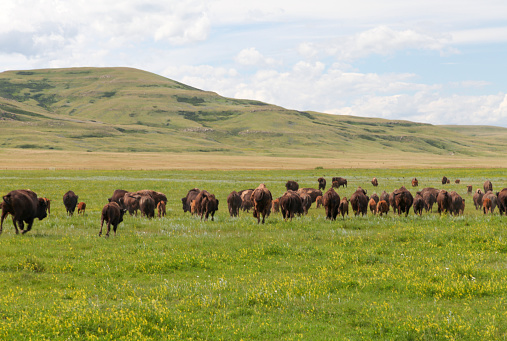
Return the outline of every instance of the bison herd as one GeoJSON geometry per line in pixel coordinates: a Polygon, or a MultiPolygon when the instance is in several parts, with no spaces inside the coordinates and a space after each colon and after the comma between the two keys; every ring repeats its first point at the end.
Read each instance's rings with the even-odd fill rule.
{"type": "MultiPolygon", "coordinates": [[[[427,187],[417,192],[415,196],[403,186],[390,193],[384,191],[379,195],[375,193],[368,197],[367,191],[359,187],[349,197],[341,198],[337,191],[340,187],[347,187],[347,179],[339,177],[332,177],[332,187],[323,193],[326,187],[326,180],[322,177],[317,180],[319,188],[300,188],[296,181],[289,181],[285,184],[286,192],[278,198],[273,199],[271,192],[263,183],[256,188],[230,192],[226,200],[231,218],[238,216],[240,210],[247,211],[253,210],[253,217],[263,224],[270,213],[280,212],[285,220],[292,220],[294,216],[307,214],[312,204],[316,203],[317,208],[324,206],[326,218],[335,221],[340,214],[343,218],[349,214],[349,204],[355,215],[367,215],[369,209],[372,214],[381,216],[387,214],[392,209],[395,214],[408,216],[411,207],[416,215],[421,215],[425,212],[433,212],[433,206],[436,204],[438,214],[446,213],[457,216],[463,214],[465,207],[465,200],[457,192],[427,187]]],[[[118,226],[123,220],[124,213],[137,216],[139,210],[141,215],[149,218],[166,216],[167,196],[161,192],[146,190],[131,192],[124,190],[116,190],[101,211],[100,237],[105,222],[107,226],[106,237],[110,234],[111,224],[115,235],[118,226]]],[[[42,220],[50,213],[50,199],[40,198],[32,190],[14,190],[3,196],[3,200],[0,204],[1,212],[0,233],[2,232],[4,219],[10,213],[17,235],[20,229],[23,234],[31,230],[35,218],[42,220]]],[[[214,214],[218,209],[219,201],[214,194],[193,187],[182,200],[183,211],[200,217],[201,220],[214,220],[214,214]]],[[[476,210],[482,210],[484,214],[493,213],[497,206],[501,216],[507,209],[507,188],[494,193],[491,181],[487,180],[483,187],[484,191],[477,189],[473,195],[473,202],[476,210]]],[[[86,203],[78,201],[78,196],[71,190],[63,195],[63,202],[68,215],[72,216],[77,206],[78,214],[85,214],[86,203]]],[[[378,179],[374,177],[371,183],[375,188],[379,185],[378,179]]],[[[413,187],[418,186],[418,180],[414,177],[411,182],[413,187]]],[[[447,184],[451,181],[443,176],[441,184],[447,184]]],[[[472,186],[467,186],[467,194],[472,194],[472,186]]]]}

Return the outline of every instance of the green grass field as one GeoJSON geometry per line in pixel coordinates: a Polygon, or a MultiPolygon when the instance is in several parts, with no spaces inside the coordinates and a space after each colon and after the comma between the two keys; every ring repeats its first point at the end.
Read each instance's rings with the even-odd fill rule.
{"type": "Polygon", "coordinates": [[[180,340],[184,339],[229,340],[334,340],[338,339],[455,340],[498,340],[507,337],[507,270],[506,218],[495,215],[485,216],[475,209],[466,193],[466,185],[480,186],[489,178],[497,191],[507,186],[504,169],[420,169],[378,170],[355,169],[303,171],[0,171],[0,191],[2,195],[13,189],[29,188],[53,201],[49,218],[35,222],[31,232],[15,236],[10,217],[6,220],[0,240],[0,340],[67,340],[71,339],[102,340],[180,340]],[[228,218],[226,196],[230,191],[255,187],[263,181],[276,198],[285,191],[286,180],[298,180],[301,187],[317,187],[317,177],[345,176],[350,186],[338,192],[348,197],[360,185],[371,193],[408,186],[412,177],[417,176],[421,188],[430,186],[440,188],[443,174],[452,180],[459,178],[462,183],[445,185],[466,198],[465,216],[441,216],[433,212],[417,218],[412,211],[408,217],[393,216],[392,212],[386,217],[367,216],[325,221],[323,209],[311,208],[309,215],[285,223],[279,214],[272,214],[265,225],[258,225],[251,214],[241,213],[239,218],[228,218]],[[115,237],[98,237],[101,209],[116,188],[131,190],[152,189],[166,193],[169,199],[167,217],[152,219],[126,216],[115,237]],[[215,193],[220,202],[215,221],[203,222],[182,212],[180,199],[194,186],[215,193]],[[70,188],[88,205],[85,216],[66,217],[61,197],[70,188]],[[374,175],[380,180],[376,190],[369,182],[374,175]]]}

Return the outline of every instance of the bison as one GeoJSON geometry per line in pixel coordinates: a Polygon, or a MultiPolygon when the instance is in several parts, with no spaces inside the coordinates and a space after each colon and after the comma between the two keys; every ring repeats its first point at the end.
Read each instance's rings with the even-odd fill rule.
{"type": "Polygon", "coordinates": [[[460,179],[456,179],[455,182],[455,184],[460,184],[460,179]]]}
{"type": "Polygon", "coordinates": [[[339,188],[340,186],[347,187],[347,179],[340,177],[333,177],[332,180],[332,187],[339,188]]]}
{"type": "Polygon", "coordinates": [[[272,200],[272,213],[280,212],[280,198],[279,198],[272,200]]]}
{"type": "Polygon", "coordinates": [[[142,195],[139,201],[139,208],[142,216],[145,216],[150,219],[155,217],[155,210],[157,206],[155,199],[149,195],[142,195]]]}
{"type": "Polygon", "coordinates": [[[194,206],[195,208],[193,212],[194,213],[201,216],[202,221],[204,217],[205,222],[208,218],[211,214],[211,220],[214,221],[214,214],[217,209],[218,211],[218,206],[219,202],[216,198],[214,194],[212,194],[205,190],[201,190],[195,199],[194,206]]]}
{"type": "Polygon", "coordinates": [[[47,206],[47,213],[49,216],[50,212],[50,204],[51,200],[45,197],[43,198],[42,198],[45,202],[47,206]]]}
{"type": "Polygon", "coordinates": [[[318,196],[316,199],[316,208],[318,208],[323,205],[323,196],[318,196]]]}
{"type": "Polygon", "coordinates": [[[448,183],[449,181],[447,177],[445,176],[444,175],[441,181],[442,185],[444,185],[448,183]]]}
{"type": "Polygon", "coordinates": [[[183,211],[186,212],[191,212],[191,204],[194,199],[195,201],[195,199],[200,192],[201,191],[197,188],[192,188],[194,189],[189,190],[186,196],[187,197],[181,198],[181,199],[183,206],[183,211]]]}
{"type": "Polygon", "coordinates": [[[417,178],[414,177],[411,182],[413,188],[414,187],[418,187],[418,182],[417,178]]]}
{"type": "Polygon", "coordinates": [[[38,198],[35,192],[28,190],[13,190],[3,197],[3,201],[1,206],[2,210],[0,225],[0,234],[2,233],[4,220],[7,214],[11,214],[14,227],[15,227],[16,234],[19,234],[18,225],[23,234],[31,230],[35,218],[41,220],[47,217],[47,202],[42,198],[38,198]],[[25,231],[24,227],[24,223],[28,224],[25,231]]]}
{"type": "Polygon", "coordinates": [[[356,216],[360,214],[365,215],[367,214],[368,204],[369,199],[366,195],[367,192],[360,187],[358,187],[358,188],[351,196],[350,201],[352,208],[353,211],[356,216]]]}
{"type": "Polygon", "coordinates": [[[280,207],[284,220],[288,219],[292,220],[295,214],[299,214],[299,215],[303,214],[303,207],[301,197],[294,191],[288,189],[280,198],[280,207]]]}
{"type": "Polygon", "coordinates": [[[384,200],[380,200],[377,205],[377,212],[381,217],[383,213],[388,214],[389,210],[389,204],[384,200]]]}
{"type": "Polygon", "coordinates": [[[315,202],[318,196],[323,196],[322,191],[316,189],[310,188],[300,188],[297,192],[298,194],[305,193],[309,195],[311,197],[312,203],[315,202]]]}
{"type": "Polygon", "coordinates": [[[374,177],[371,182],[374,187],[377,187],[378,185],[378,179],[375,177],[374,177]]]}
{"type": "Polygon", "coordinates": [[[438,213],[442,215],[442,212],[448,212],[450,211],[451,203],[451,196],[448,194],[450,193],[445,190],[440,190],[437,196],[438,213]]]}
{"type": "Polygon", "coordinates": [[[319,184],[318,189],[323,191],[324,190],[325,190],[326,185],[326,181],[323,177],[319,177],[321,178],[317,178],[319,179],[317,180],[319,184]]]}
{"type": "Polygon", "coordinates": [[[296,193],[300,196],[302,204],[303,212],[306,216],[307,215],[312,203],[312,200],[309,194],[302,192],[304,193],[296,193]]]}
{"type": "Polygon", "coordinates": [[[335,220],[338,213],[339,208],[340,204],[340,198],[338,194],[334,189],[332,186],[328,191],[324,193],[323,198],[323,205],[325,209],[326,215],[326,219],[335,220]]]}
{"type": "Polygon", "coordinates": [[[122,200],[120,198],[120,207],[121,207],[127,210],[131,216],[135,214],[137,217],[137,212],[140,208],[140,203],[141,195],[138,195],[130,192],[126,192],[122,200]]]}
{"type": "Polygon", "coordinates": [[[128,191],[119,189],[118,189],[116,190],[115,190],[112,196],[113,197],[108,198],[108,202],[115,202],[119,204],[121,208],[122,205],[121,200],[128,191]]]}
{"type": "Polygon", "coordinates": [[[241,207],[242,201],[241,197],[240,196],[237,191],[233,191],[228,195],[227,200],[228,208],[230,216],[233,217],[238,216],[240,207],[241,207]]]}
{"type": "Polygon", "coordinates": [[[403,186],[399,189],[394,191],[393,194],[394,194],[395,206],[398,212],[398,214],[405,213],[405,216],[407,216],[411,207],[413,203],[413,197],[411,193],[403,186]]]}
{"type": "Polygon", "coordinates": [[[79,214],[83,214],[84,216],[86,208],[86,203],[84,202],[79,202],[77,206],[77,213],[79,214]]]}
{"type": "Polygon", "coordinates": [[[341,213],[343,220],[345,214],[349,215],[349,201],[345,196],[340,202],[338,209],[340,215],[341,213]]]}
{"type": "Polygon", "coordinates": [[[63,198],[63,202],[66,209],[68,216],[72,216],[74,212],[78,202],[78,196],[72,191],[70,190],[64,194],[63,198]]]}
{"type": "Polygon", "coordinates": [[[264,184],[260,184],[251,194],[251,200],[253,204],[253,217],[257,219],[260,224],[260,218],[262,214],[262,223],[265,224],[265,218],[269,216],[271,207],[272,197],[271,193],[264,184]]]}
{"type": "Polygon", "coordinates": [[[497,197],[497,202],[500,214],[501,215],[503,215],[503,213],[507,213],[507,188],[503,188],[499,193],[497,197]]]}
{"type": "Polygon", "coordinates": [[[413,206],[414,214],[419,215],[421,216],[424,208],[425,208],[424,200],[422,195],[418,192],[415,197],[413,202],[413,206]]]}
{"type": "Polygon", "coordinates": [[[386,201],[387,205],[388,205],[387,207],[387,211],[389,211],[389,193],[388,193],[384,190],[381,194],[379,200],[380,201],[386,201]]]}
{"type": "Polygon", "coordinates": [[[493,191],[493,187],[491,182],[490,180],[486,180],[484,183],[483,187],[484,189],[484,193],[488,192],[489,191],[493,191]]]}
{"type": "Polygon", "coordinates": [[[484,198],[482,204],[483,202],[483,210],[484,214],[490,213],[494,213],[492,211],[492,202],[488,197],[484,198]]]}
{"type": "Polygon", "coordinates": [[[473,199],[474,205],[476,209],[477,210],[483,206],[482,204],[483,196],[483,192],[479,189],[478,188],[473,196],[473,199]]]}
{"type": "Polygon", "coordinates": [[[372,214],[375,215],[377,212],[377,202],[372,198],[370,198],[368,205],[372,214]]]}
{"type": "Polygon", "coordinates": [[[157,208],[158,216],[159,218],[167,216],[166,215],[166,203],[165,201],[161,201],[157,204],[157,208]]]}
{"type": "Polygon", "coordinates": [[[491,202],[491,213],[494,213],[494,211],[498,203],[498,194],[500,193],[495,193],[491,191],[487,191],[489,192],[484,193],[483,198],[483,202],[485,198],[488,198],[491,202]]]}
{"type": "Polygon", "coordinates": [[[123,221],[123,217],[126,210],[120,207],[118,203],[111,201],[103,207],[101,215],[101,227],[99,232],[99,236],[103,235],[102,234],[104,220],[107,224],[107,231],[106,236],[109,237],[110,229],[111,225],[113,225],[113,231],[116,236],[117,225],[123,221]]]}
{"type": "Polygon", "coordinates": [[[242,190],[239,192],[238,193],[240,196],[242,200],[241,209],[248,212],[253,207],[253,203],[251,199],[251,196],[254,190],[255,189],[245,189],[247,190],[242,190]]]}
{"type": "Polygon", "coordinates": [[[427,212],[431,211],[432,212],[433,205],[437,202],[437,197],[439,192],[440,191],[436,189],[431,187],[427,187],[422,190],[416,193],[419,194],[423,197],[425,211],[427,212]]]}
{"type": "Polygon", "coordinates": [[[133,193],[138,195],[145,196],[150,196],[154,201],[155,208],[157,206],[159,202],[163,201],[167,202],[167,198],[165,194],[164,193],[151,190],[141,190],[133,193]]]}
{"type": "Polygon", "coordinates": [[[471,185],[467,185],[467,194],[470,195],[472,194],[473,190],[473,186],[471,185]]]}
{"type": "Polygon", "coordinates": [[[464,200],[457,192],[453,191],[452,190],[449,194],[451,198],[450,211],[451,214],[457,216],[463,213],[464,209],[464,200]]]}
{"type": "Polygon", "coordinates": [[[286,188],[288,192],[288,190],[297,191],[299,188],[299,184],[295,181],[289,180],[285,185],[286,188]]]}

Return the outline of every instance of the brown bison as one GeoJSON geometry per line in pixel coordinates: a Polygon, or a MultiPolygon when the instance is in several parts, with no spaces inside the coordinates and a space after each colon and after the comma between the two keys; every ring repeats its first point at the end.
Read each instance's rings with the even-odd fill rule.
{"type": "Polygon", "coordinates": [[[417,194],[421,195],[423,198],[425,211],[427,212],[431,211],[432,212],[433,205],[437,202],[437,198],[439,190],[431,187],[427,187],[416,193],[417,194]]]}
{"type": "Polygon", "coordinates": [[[398,214],[405,213],[405,216],[407,216],[411,207],[412,207],[413,201],[413,197],[411,193],[403,186],[399,188],[401,189],[396,190],[393,192],[394,196],[395,206],[398,212],[398,214]]]}
{"type": "Polygon", "coordinates": [[[290,219],[291,221],[295,214],[299,214],[299,215],[303,214],[303,209],[301,197],[294,191],[288,189],[280,198],[280,207],[284,220],[290,219]]]}
{"type": "Polygon", "coordinates": [[[123,217],[126,210],[121,208],[119,204],[113,201],[111,201],[103,207],[101,215],[101,227],[99,232],[99,236],[103,235],[102,234],[104,220],[107,224],[107,231],[106,236],[109,237],[110,229],[111,225],[113,225],[113,231],[116,236],[117,225],[123,221],[123,217]]]}
{"type": "Polygon", "coordinates": [[[347,179],[340,177],[333,177],[332,180],[332,187],[339,188],[340,186],[347,187],[347,179]]]}
{"type": "Polygon", "coordinates": [[[302,204],[303,212],[306,216],[307,215],[312,203],[312,200],[309,194],[305,193],[296,193],[300,196],[302,204]]]}
{"type": "Polygon", "coordinates": [[[323,196],[318,196],[316,199],[316,208],[318,208],[323,205],[323,196]]]}
{"type": "Polygon", "coordinates": [[[367,214],[368,205],[369,199],[366,195],[367,192],[360,187],[358,187],[358,188],[351,196],[350,201],[352,208],[353,211],[356,216],[360,214],[365,215],[367,214]]]}
{"type": "Polygon", "coordinates": [[[381,217],[384,213],[387,214],[388,214],[389,210],[389,204],[384,200],[380,200],[377,205],[377,212],[381,217]]]}
{"type": "Polygon", "coordinates": [[[451,198],[450,211],[451,214],[457,216],[463,213],[464,209],[464,200],[457,192],[453,191],[452,190],[449,194],[451,198]]]}
{"type": "Polygon", "coordinates": [[[47,198],[43,197],[45,198],[42,198],[45,203],[46,203],[47,207],[47,213],[49,216],[50,212],[50,204],[51,200],[47,198]]]}
{"type": "Polygon", "coordinates": [[[384,190],[381,194],[379,200],[380,201],[386,201],[386,202],[388,206],[387,207],[388,212],[389,210],[389,193],[388,193],[384,190]]]}
{"type": "Polygon", "coordinates": [[[440,190],[437,196],[438,213],[440,214],[445,213],[450,211],[451,203],[451,199],[452,201],[450,194],[445,190],[440,190]]]}
{"type": "Polygon", "coordinates": [[[272,213],[280,212],[280,198],[279,198],[272,200],[272,213]]]}
{"type": "Polygon", "coordinates": [[[154,200],[155,206],[156,207],[157,206],[159,202],[163,201],[167,202],[167,198],[165,194],[164,193],[151,190],[141,190],[133,193],[138,195],[145,196],[149,196],[154,200]]]}
{"type": "Polygon", "coordinates": [[[317,180],[319,184],[318,189],[323,191],[324,190],[325,190],[326,185],[326,181],[323,177],[319,177],[321,178],[317,178],[319,179],[317,180]]]}
{"type": "Polygon", "coordinates": [[[286,189],[288,190],[297,191],[299,188],[299,184],[295,181],[289,180],[285,185],[286,189]]]}
{"type": "Polygon", "coordinates": [[[141,216],[145,216],[150,219],[155,217],[155,210],[157,206],[156,202],[155,201],[151,196],[147,195],[142,195],[139,201],[139,207],[141,214],[141,216]]]}
{"type": "Polygon", "coordinates": [[[157,204],[157,208],[158,216],[159,218],[167,216],[166,215],[166,203],[165,201],[161,201],[157,204]]]}
{"type": "Polygon", "coordinates": [[[374,187],[377,187],[378,185],[378,179],[375,177],[374,177],[371,182],[374,187]]]}
{"type": "Polygon", "coordinates": [[[455,182],[455,184],[460,184],[460,179],[456,179],[455,182]]]}
{"type": "Polygon", "coordinates": [[[239,192],[238,193],[240,196],[242,200],[241,209],[248,212],[253,207],[253,203],[251,199],[251,196],[254,190],[255,189],[245,189],[247,190],[242,190],[239,192]]]}
{"type": "Polygon", "coordinates": [[[326,219],[335,220],[339,210],[340,202],[340,198],[338,194],[334,189],[332,186],[328,191],[324,193],[323,198],[323,205],[325,209],[326,215],[326,219]]]}
{"type": "MultiPolygon", "coordinates": [[[[494,211],[498,204],[498,194],[500,193],[495,193],[491,191],[487,191],[489,192],[484,193],[483,198],[483,202],[485,198],[488,198],[491,202],[491,213],[494,213],[494,211]]],[[[484,207],[484,204],[483,205],[484,207]]]]}
{"type": "Polygon", "coordinates": [[[421,216],[424,208],[425,208],[424,200],[421,194],[418,192],[415,197],[413,202],[413,206],[414,214],[419,215],[421,216]]]}
{"type": "Polygon", "coordinates": [[[112,196],[113,197],[108,198],[108,202],[115,202],[119,204],[121,208],[122,204],[120,201],[128,191],[119,189],[116,190],[115,190],[112,196]]]}
{"type": "Polygon", "coordinates": [[[484,193],[488,192],[489,191],[493,191],[493,187],[491,182],[490,180],[486,180],[484,183],[483,187],[484,189],[484,193]]]}
{"type": "Polygon", "coordinates": [[[78,197],[74,192],[70,190],[71,191],[66,192],[63,197],[63,202],[66,209],[68,216],[72,216],[74,212],[78,202],[78,197]]]}
{"type": "Polygon", "coordinates": [[[470,195],[472,194],[473,190],[473,186],[471,185],[467,185],[467,194],[470,195]]]}
{"type": "Polygon", "coordinates": [[[37,197],[36,193],[30,190],[13,190],[3,197],[3,201],[1,205],[2,211],[0,226],[0,234],[2,233],[4,220],[7,214],[11,214],[14,227],[15,227],[16,234],[19,234],[18,225],[23,234],[31,230],[35,218],[41,220],[47,217],[47,202],[43,199],[37,197]],[[24,227],[24,223],[28,224],[25,231],[24,227]]]}
{"type": "Polygon", "coordinates": [[[79,214],[83,214],[84,216],[86,208],[86,203],[84,202],[79,202],[77,206],[77,213],[79,214]]]}
{"type": "Polygon", "coordinates": [[[258,219],[258,223],[260,223],[260,218],[262,214],[262,223],[265,224],[265,218],[269,216],[271,207],[272,200],[272,196],[270,191],[266,187],[264,184],[260,184],[251,194],[251,200],[253,204],[253,216],[258,219]]]}
{"type": "Polygon", "coordinates": [[[483,192],[479,189],[477,189],[473,196],[473,199],[474,205],[476,209],[477,210],[483,206],[482,204],[483,196],[483,192]]]}
{"type": "Polygon", "coordinates": [[[507,188],[503,188],[498,194],[497,197],[497,204],[499,209],[500,215],[503,215],[503,213],[507,213],[507,188]]]}
{"type": "Polygon", "coordinates": [[[377,202],[372,198],[370,198],[368,205],[372,214],[375,215],[377,212],[377,202]]]}
{"type": "Polygon", "coordinates": [[[181,199],[183,206],[183,211],[186,212],[191,212],[191,204],[194,199],[195,201],[195,199],[200,192],[201,191],[197,188],[192,188],[194,189],[189,190],[186,196],[187,197],[181,198],[181,199]]]}
{"type": "Polygon", "coordinates": [[[218,206],[219,202],[216,198],[214,194],[212,194],[205,190],[201,190],[197,196],[194,203],[195,207],[194,211],[196,215],[200,215],[202,221],[204,217],[205,222],[211,214],[211,220],[214,221],[214,214],[217,209],[218,211],[218,206]]]}
{"type": "Polygon", "coordinates": [[[299,194],[304,193],[308,194],[311,198],[312,199],[312,203],[315,202],[318,196],[323,196],[322,191],[316,189],[310,188],[301,188],[296,192],[299,194]]]}
{"type": "Polygon", "coordinates": [[[445,176],[443,176],[441,183],[444,185],[448,183],[449,181],[447,177],[445,176]]]}
{"type": "Polygon", "coordinates": [[[343,220],[345,214],[349,215],[349,201],[345,196],[340,202],[338,209],[340,215],[341,213],[343,220]]]}
{"type": "Polygon", "coordinates": [[[131,192],[127,192],[122,199],[118,200],[120,201],[120,207],[121,207],[127,210],[131,216],[135,214],[135,216],[137,216],[137,212],[140,208],[140,200],[142,196],[140,195],[135,194],[131,192]]]}
{"type": "Polygon", "coordinates": [[[240,196],[237,191],[233,191],[227,196],[227,201],[229,213],[231,217],[235,217],[238,216],[240,207],[241,207],[242,201],[241,197],[240,196]]]}
{"type": "Polygon", "coordinates": [[[484,198],[482,204],[483,202],[483,210],[484,214],[491,213],[493,213],[492,208],[492,202],[488,197],[484,198]]]}
{"type": "Polygon", "coordinates": [[[415,178],[413,178],[411,182],[413,188],[414,187],[418,187],[418,180],[415,178]]]}

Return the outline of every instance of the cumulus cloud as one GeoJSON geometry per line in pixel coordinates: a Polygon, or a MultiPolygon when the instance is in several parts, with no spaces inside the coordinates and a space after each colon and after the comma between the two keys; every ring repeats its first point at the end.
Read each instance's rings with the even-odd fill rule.
{"type": "Polygon", "coordinates": [[[253,48],[247,48],[240,51],[235,58],[236,63],[243,66],[257,66],[262,67],[268,65],[272,65],[276,64],[275,59],[266,57],[261,54],[257,49],[252,47],[253,48]]]}

